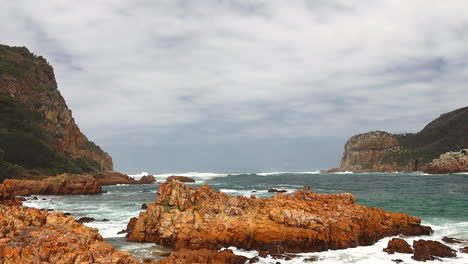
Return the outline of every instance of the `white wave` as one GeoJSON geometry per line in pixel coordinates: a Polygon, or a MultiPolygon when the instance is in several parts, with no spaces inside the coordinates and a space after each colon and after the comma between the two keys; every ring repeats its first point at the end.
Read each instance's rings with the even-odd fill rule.
{"type": "Polygon", "coordinates": [[[330,174],[352,174],[355,172],[349,171],[345,171],[343,172],[334,172],[330,174]]]}
{"type": "Polygon", "coordinates": [[[321,173],[320,170],[316,170],[318,171],[314,171],[296,172],[290,172],[286,171],[282,172],[266,172],[256,173],[257,175],[262,176],[278,175],[281,174],[319,174],[321,173]]]}

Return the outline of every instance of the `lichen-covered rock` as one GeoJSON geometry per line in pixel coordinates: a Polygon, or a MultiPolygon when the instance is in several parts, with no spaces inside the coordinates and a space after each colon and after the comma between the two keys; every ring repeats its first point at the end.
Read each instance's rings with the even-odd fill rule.
{"type": "Polygon", "coordinates": [[[412,258],[419,261],[434,260],[438,257],[456,257],[456,252],[449,247],[437,241],[425,240],[415,240],[413,242],[414,254],[412,258]]]}
{"type": "Polygon", "coordinates": [[[184,184],[178,181],[171,181],[160,185],[156,202],[148,204],[147,212],[141,212],[129,236],[130,241],[154,242],[171,247],[197,249],[205,248],[218,249],[222,247],[233,246],[240,248],[261,250],[273,253],[290,252],[322,251],[329,249],[339,249],[373,244],[383,237],[402,234],[407,235],[428,235],[433,230],[420,224],[420,219],[401,213],[390,213],[377,208],[370,208],[355,203],[355,197],[350,193],[334,194],[317,194],[311,191],[297,191],[294,195],[280,194],[267,199],[261,198],[232,197],[212,189],[206,185],[196,188],[184,184]]]}
{"type": "Polygon", "coordinates": [[[441,155],[438,159],[434,159],[426,168],[425,172],[433,174],[444,174],[464,172],[468,172],[468,148],[458,152],[448,152],[441,155]]]}
{"type": "MultiPolygon", "coordinates": [[[[62,174],[54,177],[49,177],[42,180],[23,180],[9,179],[5,180],[3,184],[0,184],[0,191],[3,189],[5,193],[4,196],[8,196],[37,195],[41,194],[48,195],[67,195],[90,194],[97,194],[101,193],[101,185],[95,180],[93,176],[89,175],[62,174]]],[[[0,197],[2,196],[1,192],[0,197]]]]}
{"type": "Polygon", "coordinates": [[[41,210],[19,206],[8,206],[0,205],[0,263],[7,264],[19,263],[26,264],[33,264],[37,263],[48,264],[72,264],[76,263],[85,264],[97,263],[102,264],[138,264],[140,263],[128,253],[115,250],[113,247],[104,241],[95,228],[87,227],[75,221],[74,217],[68,217],[59,212],[49,213],[45,210],[41,210]]]}
{"type": "Polygon", "coordinates": [[[413,251],[409,244],[404,240],[399,238],[392,238],[388,243],[387,248],[386,248],[383,250],[389,254],[392,254],[396,252],[399,253],[413,253],[413,251]]]}
{"type": "Polygon", "coordinates": [[[109,171],[105,172],[102,172],[95,176],[96,180],[102,185],[106,185],[127,184],[151,184],[155,182],[156,180],[153,175],[147,175],[138,180],[136,180],[128,175],[113,171],[109,171]]]}
{"type": "Polygon", "coordinates": [[[221,251],[205,249],[194,250],[186,249],[181,249],[173,253],[166,259],[162,261],[158,262],[158,264],[215,264],[244,264],[249,259],[243,256],[236,255],[230,250],[225,250],[221,251]]]}

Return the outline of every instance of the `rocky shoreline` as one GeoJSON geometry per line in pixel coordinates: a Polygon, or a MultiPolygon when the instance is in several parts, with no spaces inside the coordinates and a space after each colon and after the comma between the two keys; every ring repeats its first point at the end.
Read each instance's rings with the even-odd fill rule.
{"type": "Polygon", "coordinates": [[[293,195],[280,193],[270,198],[242,197],[233,197],[212,189],[206,185],[196,188],[184,184],[178,181],[171,181],[160,185],[156,201],[147,205],[148,209],[129,225],[129,241],[152,242],[178,249],[218,249],[231,246],[273,253],[296,252],[312,252],[361,246],[371,245],[383,237],[399,235],[415,236],[432,234],[432,228],[420,225],[420,219],[401,213],[390,213],[377,208],[370,208],[355,203],[355,197],[348,193],[329,195],[300,190],[293,195]]]}

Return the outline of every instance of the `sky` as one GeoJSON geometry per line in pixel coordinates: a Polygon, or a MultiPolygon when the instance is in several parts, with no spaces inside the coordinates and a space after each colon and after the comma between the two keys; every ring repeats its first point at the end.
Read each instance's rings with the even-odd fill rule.
{"type": "Polygon", "coordinates": [[[308,171],[338,166],[346,140],[352,135],[373,130],[383,130],[396,133],[416,132],[441,114],[468,105],[468,0],[377,0],[373,1],[345,0],[286,1],[282,0],[206,0],[202,1],[156,0],[88,0],[76,1],[54,0],[0,0],[0,43],[12,46],[26,46],[31,51],[46,58],[54,68],[59,88],[81,130],[111,155],[117,170],[129,173],[148,171],[153,173],[198,171],[211,172],[308,171]]]}

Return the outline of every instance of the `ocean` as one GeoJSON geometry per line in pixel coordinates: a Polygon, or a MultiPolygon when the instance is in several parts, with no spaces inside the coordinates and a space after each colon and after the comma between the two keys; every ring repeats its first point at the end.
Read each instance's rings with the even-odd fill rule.
{"type": "MultiPolygon", "coordinates": [[[[368,206],[373,206],[394,212],[404,212],[422,219],[423,224],[431,226],[435,232],[432,236],[411,237],[406,240],[411,244],[414,239],[439,240],[444,236],[468,239],[468,174],[432,175],[421,173],[344,173],[322,174],[318,172],[272,172],[266,173],[222,174],[212,173],[182,173],[156,174],[157,182],[163,182],[168,176],[179,175],[191,177],[197,181],[190,185],[197,186],[206,184],[229,195],[267,197],[275,194],[267,192],[270,188],[283,189],[290,194],[308,184],[316,193],[336,193],[349,192],[355,195],[358,203],[368,206]]],[[[172,250],[152,243],[137,243],[127,242],[124,234],[116,234],[125,228],[130,218],[137,216],[141,210],[141,205],[155,200],[158,184],[147,185],[119,185],[102,187],[107,193],[96,195],[58,196],[38,196],[39,200],[27,200],[23,205],[38,208],[47,208],[71,213],[76,219],[85,216],[96,218],[100,221],[87,223],[88,226],[98,228],[103,238],[118,249],[128,251],[139,259],[152,258],[156,260],[164,259],[160,255],[172,250]]],[[[291,260],[260,258],[260,263],[304,263],[304,259],[314,256],[318,258],[318,263],[396,263],[391,260],[400,259],[407,263],[421,263],[411,259],[411,254],[398,254],[389,255],[382,250],[391,238],[384,238],[374,245],[340,250],[300,254],[291,260]]],[[[457,253],[457,258],[430,262],[433,263],[468,263],[468,254],[457,253]]],[[[257,252],[232,248],[236,253],[250,257],[256,256],[257,252]]],[[[139,178],[147,173],[132,176],[139,178]]]]}

